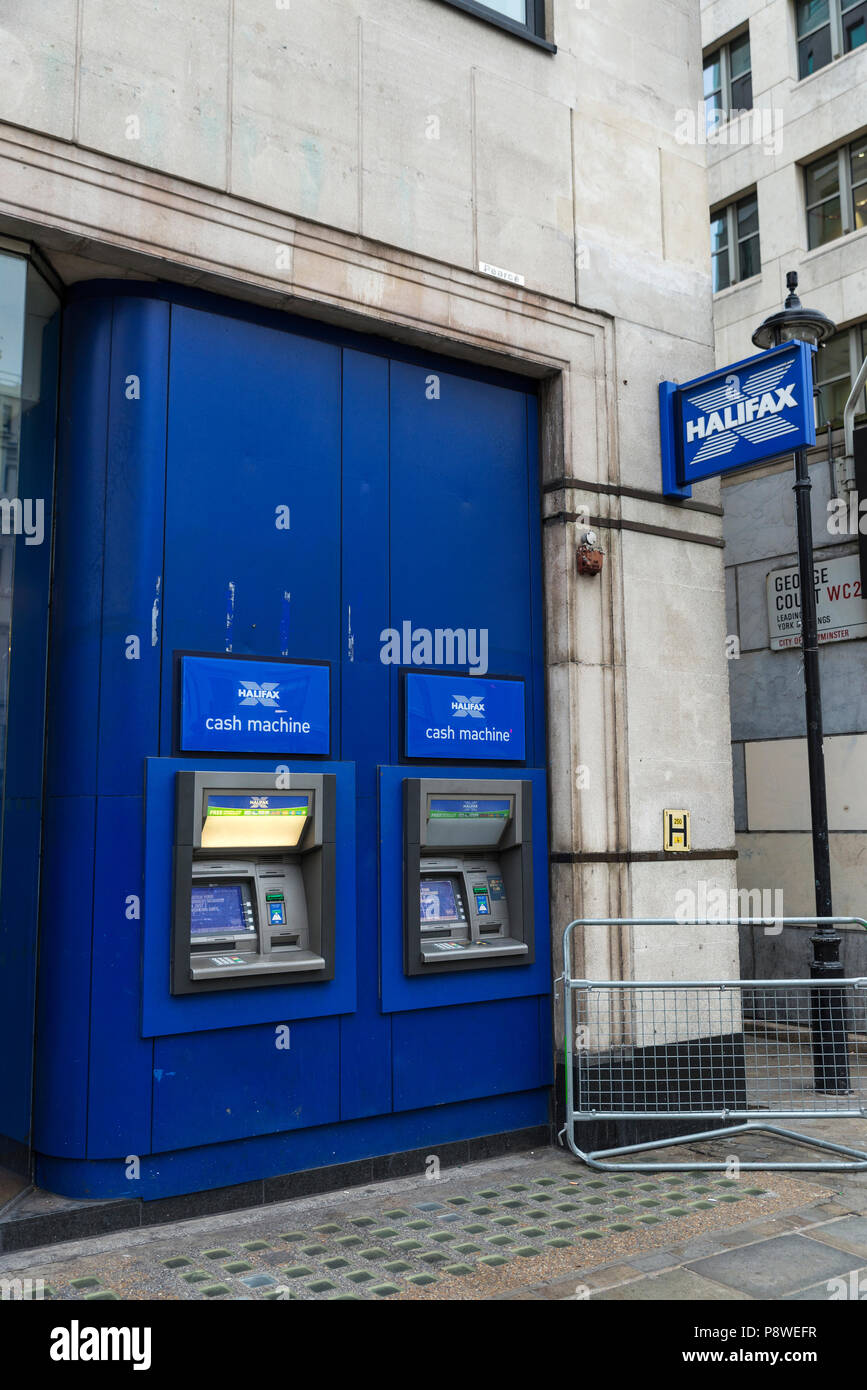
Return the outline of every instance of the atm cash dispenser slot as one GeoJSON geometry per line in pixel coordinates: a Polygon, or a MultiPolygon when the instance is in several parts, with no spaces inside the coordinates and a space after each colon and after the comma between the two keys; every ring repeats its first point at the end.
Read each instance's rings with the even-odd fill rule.
{"type": "Polygon", "coordinates": [[[177,773],[174,913],[173,918],[171,987],[174,994],[331,979],[333,975],[335,839],[334,775],[292,773],[291,787],[275,790],[273,774],[178,772],[177,773]]]}
{"type": "Polygon", "coordinates": [[[475,782],[409,778],[404,783],[405,846],[404,967],[408,975],[529,963],[533,960],[532,836],[531,783],[520,781],[491,781],[475,782]]]}

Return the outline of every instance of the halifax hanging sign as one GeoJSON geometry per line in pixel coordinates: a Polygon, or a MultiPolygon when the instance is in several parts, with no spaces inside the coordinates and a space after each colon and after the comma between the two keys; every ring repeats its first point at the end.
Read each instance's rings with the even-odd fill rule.
{"type": "Polygon", "coordinates": [[[659,387],[663,495],[690,497],[692,482],[759,464],[773,457],[816,444],[811,358],[815,348],[805,342],[789,342],[681,385],[664,380],[659,387]]]}

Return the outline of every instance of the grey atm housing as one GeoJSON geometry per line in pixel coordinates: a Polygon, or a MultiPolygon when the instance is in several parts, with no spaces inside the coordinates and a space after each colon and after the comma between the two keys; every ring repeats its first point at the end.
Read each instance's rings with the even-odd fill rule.
{"type": "Polygon", "coordinates": [[[291,773],[282,794],[312,796],[312,810],[296,847],[227,850],[224,854],[201,845],[208,794],[279,797],[272,773],[183,771],[176,774],[176,833],[174,856],[171,991],[175,995],[330,980],[334,977],[336,779],[333,774],[291,773]],[[191,942],[191,904],[193,885],[228,883],[241,885],[248,930],[216,942],[191,942]],[[284,923],[272,924],[269,920],[269,895],[282,895],[284,923]]]}
{"type": "Polygon", "coordinates": [[[404,781],[404,969],[407,975],[416,976],[530,964],[534,959],[533,872],[532,863],[532,782],[516,780],[474,781],[447,779],[409,778],[404,781]],[[511,800],[513,811],[505,825],[493,819],[432,821],[429,814],[431,799],[511,800]],[[459,921],[421,921],[420,895],[423,880],[449,880],[460,894],[459,921]],[[476,891],[493,879],[500,879],[503,894],[495,899],[489,892],[485,916],[479,915],[476,891]]]}

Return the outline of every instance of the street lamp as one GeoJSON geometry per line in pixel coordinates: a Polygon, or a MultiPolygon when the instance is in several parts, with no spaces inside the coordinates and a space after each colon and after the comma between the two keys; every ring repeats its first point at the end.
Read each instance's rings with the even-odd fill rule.
{"type": "MultiPolygon", "coordinates": [[[[833,915],[825,769],[810,496],[811,490],[806,447],[795,451],[795,491],[800,581],[801,621],[816,911],[819,921],[811,941],[813,952],[810,969],[811,978],[825,980],[844,975],[840,955],[841,938],[830,920],[833,915]]],[[[826,988],[812,991],[811,1010],[816,1091],[838,1093],[850,1090],[844,1004],[837,991],[826,988]]],[[[798,274],[790,271],[786,277],[788,293],[783,310],[767,317],[752,336],[752,342],[761,349],[776,347],[787,341],[803,341],[818,347],[833,335],[837,326],[821,312],[804,308],[797,294],[798,274]]]]}

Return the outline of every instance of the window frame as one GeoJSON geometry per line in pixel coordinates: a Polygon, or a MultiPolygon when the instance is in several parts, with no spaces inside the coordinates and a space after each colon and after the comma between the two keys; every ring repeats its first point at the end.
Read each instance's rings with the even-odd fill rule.
{"type": "Polygon", "coordinates": [[[479,0],[439,0],[439,2],[459,10],[540,47],[552,54],[557,53],[556,45],[547,39],[546,0],[527,0],[528,21],[526,25],[514,20],[479,0]]]}
{"type": "MultiPolygon", "coordinates": [[[[717,109],[723,111],[725,119],[724,124],[731,121],[734,111],[754,110],[754,100],[752,82],[752,53],[749,23],[738,31],[730,35],[724,42],[715,44],[702,53],[702,66],[703,72],[710,61],[718,57],[720,73],[720,105],[717,109]],[[733,106],[732,91],[731,45],[747,37],[750,51],[750,65],[748,71],[750,82],[750,107],[733,106]]],[[[742,81],[747,74],[739,74],[735,81],[742,81]]],[[[705,122],[707,130],[707,111],[705,106],[705,122]]],[[[703,96],[703,103],[707,99],[703,96]]]]}
{"type": "Polygon", "coordinates": [[[829,15],[827,20],[802,34],[798,32],[797,0],[793,0],[795,14],[794,21],[798,81],[806,80],[841,58],[866,45],[860,45],[847,49],[845,45],[845,35],[844,14],[855,5],[849,5],[845,11],[841,0],[828,0],[829,15]],[[800,74],[800,46],[802,42],[825,27],[829,27],[831,56],[828,61],[817,68],[812,73],[800,74]]]}
{"type": "MultiPolygon", "coordinates": [[[[718,289],[712,289],[712,294],[718,294],[747,282],[760,276],[762,272],[761,247],[761,236],[757,189],[753,189],[710,212],[711,223],[725,217],[727,245],[715,254],[720,255],[725,251],[727,257],[729,280],[727,285],[718,289]],[[758,237],[758,270],[749,276],[741,277],[741,243],[751,240],[758,237]],[[738,236],[738,211],[741,205],[749,200],[755,200],[757,227],[756,231],[744,236],[738,236]]],[[[714,254],[712,249],[711,254],[712,272],[714,254]]]]}
{"type": "Polygon", "coordinates": [[[807,248],[808,252],[821,250],[857,230],[864,230],[855,226],[855,215],[854,192],[856,187],[862,187],[865,181],[860,179],[857,184],[853,183],[851,166],[852,150],[865,139],[862,135],[803,164],[803,186],[807,248]],[[814,246],[810,244],[810,211],[835,197],[839,198],[841,230],[840,235],[818,243],[814,246]],[[807,202],[808,191],[807,184],[808,169],[833,155],[837,158],[837,193],[811,203],[807,202]]]}

